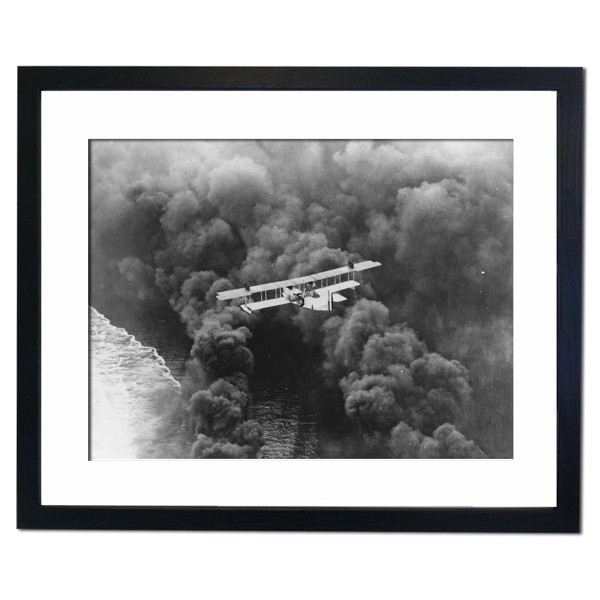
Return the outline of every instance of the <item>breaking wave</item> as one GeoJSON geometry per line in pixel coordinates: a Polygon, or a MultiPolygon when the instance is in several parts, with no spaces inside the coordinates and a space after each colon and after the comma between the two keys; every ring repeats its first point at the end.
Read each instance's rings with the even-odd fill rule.
{"type": "Polygon", "coordinates": [[[165,362],[153,347],[144,346],[123,328],[116,327],[98,311],[90,306],[90,367],[91,375],[90,430],[91,438],[90,449],[91,459],[182,458],[189,456],[189,444],[183,424],[183,413],[180,384],[175,380],[165,362]]]}

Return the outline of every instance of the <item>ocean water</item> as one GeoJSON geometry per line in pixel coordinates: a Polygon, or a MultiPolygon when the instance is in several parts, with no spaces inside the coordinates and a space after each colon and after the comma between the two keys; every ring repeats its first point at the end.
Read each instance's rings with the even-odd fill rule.
{"type": "Polygon", "coordinates": [[[181,387],[155,348],[144,345],[124,329],[111,324],[109,320],[93,308],[90,308],[90,435],[90,454],[92,460],[105,459],[180,458],[186,456],[189,451],[189,440],[182,421],[181,387]]]}
{"type": "MultiPolygon", "coordinates": [[[[113,324],[94,308],[90,308],[90,321],[91,413],[90,426],[91,436],[90,453],[92,459],[189,458],[191,443],[190,435],[184,425],[180,383],[185,373],[185,364],[189,351],[189,344],[173,333],[173,326],[161,321],[135,327],[135,335],[113,324]]],[[[287,365],[278,364],[261,370],[263,376],[253,378],[251,382],[251,400],[249,404],[247,418],[257,420],[264,430],[265,444],[260,453],[260,458],[314,458],[318,457],[317,418],[306,388],[297,382],[303,378],[297,376],[289,377],[287,365]]]]}
{"type": "Polygon", "coordinates": [[[316,458],[318,445],[316,431],[316,415],[307,405],[302,396],[280,380],[263,379],[255,382],[252,387],[252,396],[248,409],[248,418],[258,421],[263,428],[265,443],[260,453],[260,458],[316,458]]]}

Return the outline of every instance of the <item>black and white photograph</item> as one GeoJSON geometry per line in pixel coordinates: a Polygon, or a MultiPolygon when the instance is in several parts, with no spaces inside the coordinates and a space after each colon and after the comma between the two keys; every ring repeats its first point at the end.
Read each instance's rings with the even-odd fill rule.
{"type": "Polygon", "coordinates": [[[89,141],[89,370],[89,456],[90,460],[247,458],[270,459],[509,459],[513,457],[513,143],[511,139],[453,140],[142,140],[94,139],[89,141]]]}

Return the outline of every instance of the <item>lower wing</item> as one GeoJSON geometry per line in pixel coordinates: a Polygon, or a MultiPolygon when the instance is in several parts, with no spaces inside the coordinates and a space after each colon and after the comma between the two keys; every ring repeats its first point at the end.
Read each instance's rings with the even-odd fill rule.
{"type": "Polygon", "coordinates": [[[321,288],[318,291],[321,293],[333,293],[347,289],[351,289],[359,286],[361,284],[355,280],[349,280],[321,288]]]}
{"type": "Polygon", "coordinates": [[[240,308],[249,314],[257,310],[279,306],[291,303],[289,299],[284,297],[267,300],[247,303],[240,305],[240,308]]]}

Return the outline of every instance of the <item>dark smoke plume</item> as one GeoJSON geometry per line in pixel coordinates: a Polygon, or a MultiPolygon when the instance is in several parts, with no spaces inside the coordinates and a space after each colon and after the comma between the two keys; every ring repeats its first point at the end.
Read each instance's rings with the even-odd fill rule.
{"type": "Polygon", "coordinates": [[[321,348],[323,379],[341,392],[346,413],[362,435],[370,454],[392,456],[475,456],[483,446],[489,456],[512,456],[512,142],[241,141],[237,142],[94,142],[91,147],[91,208],[92,302],[102,310],[169,305],[178,314],[193,344],[184,390],[195,435],[194,457],[257,456],[263,440],[258,424],[245,420],[249,378],[253,374],[252,333],[258,321],[284,318],[300,329],[306,346],[321,348]],[[235,307],[216,302],[217,291],[325,270],[364,258],[383,262],[360,288],[358,302],[352,297],[335,314],[271,310],[251,319],[235,307]]]}
{"type": "Polygon", "coordinates": [[[477,447],[473,441],[469,441],[452,425],[448,423],[440,426],[433,432],[431,437],[413,429],[404,422],[401,422],[391,430],[389,445],[391,455],[397,458],[484,458],[485,454],[477,447]]]}
{"type": "Polygon", "coordinates": [[[334,373],[352,371],[339,382],[344,394],[346,414],[357,423],[373,445],[375,439],[384,454],[387,446],[394,448],[393,440],[399,437],[389,433],[401,424],[423,435],[435,437],[439,427],[458,423],[471,401],[472,390],[468,382],[468,370],[456,360],[449,360],[436,353],[429,353],[424,342],[420,341],[414,331],[405,325],[389,324],[389,312],[380,302],[361,300],[347,311],[344,319],[334,317],[324,324],[326,335],[325,349],[327,357],[325,367],[334,373]]]}

